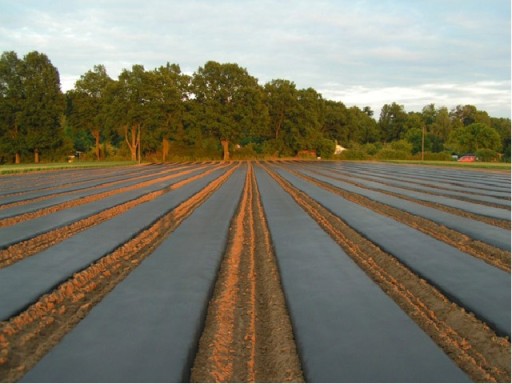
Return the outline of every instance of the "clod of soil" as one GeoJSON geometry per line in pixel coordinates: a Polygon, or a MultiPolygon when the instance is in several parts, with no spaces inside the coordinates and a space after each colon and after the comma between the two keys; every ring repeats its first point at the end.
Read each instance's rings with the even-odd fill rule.
{"type": "Polygon", "coordinates": [[[269,234],[254,175],[250,165],[238,212],[233,220],[227,249],[209,308],[205,327],[192,371],[192,382],[304,382],[282,290],[269,234]]]}

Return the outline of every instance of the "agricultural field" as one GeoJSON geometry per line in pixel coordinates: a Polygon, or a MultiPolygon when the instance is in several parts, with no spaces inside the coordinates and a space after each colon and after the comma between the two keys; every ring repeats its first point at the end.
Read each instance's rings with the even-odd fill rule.
{"type": "Polygon", "coordinates": [[[0,176],[0,381],[43,382],[466,382],[510,382],[511,283],[510,278],[510,172],[357,162],[262,161],[185,163],[64,170],[0,176]]]}

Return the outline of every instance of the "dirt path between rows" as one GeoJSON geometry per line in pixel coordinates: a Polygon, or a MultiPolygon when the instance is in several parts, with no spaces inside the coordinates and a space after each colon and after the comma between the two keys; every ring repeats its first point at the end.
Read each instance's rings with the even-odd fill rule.
{"type": "Polygon", "coordinates": [[[158,220],[149,228],[143,231],[129,241],[80,272],[76,273],[50,293],[43,296],[26,310],[7,321],[0,322],[0,382],[13,382],[18,380],[29,370],[55,345],[104,297],[134,269],[171,233],[200,205],[214,193],[232,174],[239,166],[234,166],[221,176],[210,183],[203,189],[158,220]]]}
{"type": "MultiPolygon", "coordinates": [[[[90,182],[92,178],[83,179],[85,169],[78,173],[67,173],[73,171],[69,170],[66,173],[66,181],[62,182],[63,169],[60,170],[44,171],[39,172],[44,179],[44,181],[34,183],[33,179],[30,182],[31,190],[19,191],[15,189],[20,187],[14,183],[11,188],[5,190],[14,190],[14,192],[4,194],[0,197],[19,196],[36,191],[40,192],[53,190],[61,188],[65,188],[71,186],[78,186],[90,182]],[[53,173],[52,177],[47,176],[49,173],[53,173]],[[42,173],[48,173],[44,177],[42,173]]],[[[110,172],[101,171],[101,169],[88,169],[89,176],[95,174],[95,171],[100,171],[100,174],[93,178],[95,180],[106,180],[112,177],[113,173],[127,171],[131,168],[134,169],[132,165],[123,169],[119,168],[110,168],[110,172]]],[[[11,177],[19,178],[20,174],[15,174],[11,177]]],[[[129,178],[129,175],[124,174],[129,178]]]]}
{"type": "Polygon", "coordinates": [[[325,231],[330,235],[370,278],[378,284],[444,351],[476,382],[511,382],[510,341],[506,338],[499,337],[485,324],[448,299],[436,289],[411,271],[391,255],[386,253],[354,230],[343,221],[313,199],[296,188],[275,172],[266,166],[264,168],[325,231]]]}
{"type": "MultiPolygon", "coordinates": [[[[157,191],[152,192],[135,199],[107,209],[103,211],[73,223],[50,231],[21,242],[12,245],[5,249],[0,250],[0,268],[3,268],[25,258],[29,257],[69,238],[75,234],[110,219],[127,211],[138,205],[142,204],[155,199],[164,194],[197,180],[210,174],[221,168],[226,167],[225,163],[224,165],[220,165],[198,175],[186,179],[157,191]]],[[[172,176],[174,178],[190,172],[186,171],[172,176]]]]}
{"type": "MultiPolygon", "coordinates": [[[[458,192],[439,185],[428,184],[427,182],[421,182],[415,181],[416,186],[396,185],[388,180],[394,180],[399,182],[403,182],[403,179],[392,177],[388,175],[383,175],[375,174],[373,177],[366,174],[351,174],[339,170],[333,169],[334,172],[339,175],[345,175],[350,178],[353,183],[358,183],[353,178],[379,183],[386,186],[422,193],[434,196],[439,196],[468,202],[497,208],[510,210],[510,208],[503,205],[493,203],[471,198],[472,197],[459,195],[455,196],[449,193],[443,193],[443,191],[452,192],[458,192]],[[417,186],[421,186],[436,189],[436,192],[421,189],[417,186]]],[[[468,187],[466,186],[463,194],[476,196],[480,195],[489,196],[483,189],[481,193],[474,191],[479,188],[474,188],[474,190],[468,190],[468,187]]],[[[510,201],[510,198],[502,200],[506,201],[510,201]]],[[[325,175],[323,172],[318,172],[325,175]]],[[[348,180],[344,179],[342,180],[346,181],[348,180]]],[[[320,168],[315,168],[316,170],[320,168]]]]}
{"type": "MultiPolygon", "coordinates": [[[[182,171],[178,173],[166,176],[158,176],[156,173],[151,180],[116,189],[109,191],[93,194],[66,202],[57,204],[44,208],[11,217],[0,219],[0,227],[4,227],[14,225],[21,222],[57,212],[66,209],[83,205],[109,197],[114,195],[139,189],[158,183],[168,181],[204,168],[205,166],[182,171]]],[[[72,193],[77,191],[64,192],[33,199],[25,200],[18,202],[1,206],[1,209],[22,205],[42,200],[47,200],[53,197],[72,193]]],[[[84,189],[80,192],[88,191],[92,192],[96,189],[114,185],[123,182],[127,180],[122,180],[116,182],[108,183],[84,189]]],[[[134,181],[139,178],[133,178],[134,181]]]]}
{"type": "Polygon", "coordinates": [[[191,381],[196,382],[304,382],[282,289],[277,267],[252,166],[249,162],[248,172],[241,202],[232,223],[226,252],[222,263],[212,299],[210,303],[206,322],[192,371],[191,381]]]}
{"type": "Polygon", "coordinates": [[[325,182],[293,170],[288,167],[284,167],[285,170],[311,183],[336,194],[348,200],[360,205],[371,209],[376,212],[392,218],[397,221],[403,223],[424,233],[459,249],[464,252],[480,259],[491,265],[510,273],[511,263],[511,253],[480,241],[472,239],[468,236],[427,219],[373,200],[355,193],[351,193],[325,182]]]}
{"type": "MultiPolygon", "coordinates": [[[[511,222],[510,221],[493,218],[476,214],[438,203],[416,199],[397,193],[377,188],[370,188],[363,184],[357,182],[351,179],[346,179],[324,172],[315,170],[317,173],[332,179],[348,183],[360,188],[371,190],[392,196],[426,206],[447,212],[456,215],[479,221],[505,229],[510,229],[511,222]]],[[[502,205],[497,208],[506,209],[502,205]]],[[[483,204],[479,200],[478,204],[483,204]]]]}

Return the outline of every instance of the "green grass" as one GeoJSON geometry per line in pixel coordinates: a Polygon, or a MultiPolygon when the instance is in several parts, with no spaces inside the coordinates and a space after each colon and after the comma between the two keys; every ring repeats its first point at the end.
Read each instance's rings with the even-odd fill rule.
{"type": "Polygon", "coordinates": [[[44,171],[60,170],[65,169],[88,168],[110,167],[123,166],[127,166],[137,164],[136,162],[130,161],[82,161],[84,162],[61,163],[52,163],[30,164],[18,164],[0,165],[0,174],[11,174],[44,171]]]}
{"type": "Polygon", "coordinates": [[[384,162],[400,164],[406,164],[419,165],[432,166],[453,167],[469,169],[481,169],[504,170],[511,171],[511,163],[482,162],[471,162],[443,161],[426,161],[404,160],[381,160],[384,162]]]}

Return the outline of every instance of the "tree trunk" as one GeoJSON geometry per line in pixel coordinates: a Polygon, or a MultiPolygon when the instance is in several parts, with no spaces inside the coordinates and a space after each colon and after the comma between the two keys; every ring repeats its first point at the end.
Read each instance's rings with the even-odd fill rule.
{"type": "Polygon", "coordinates": [[[35,149],[34,154],[34,161],[37,165],[39,163],[40,159],[39,154],[39,150],[37,149],[35,149]]]}
{"type": "Polygon", "coordinates": [[[92,133],[95,140],[95,148],[96,158],[99,162],[100,158],[100,132],[97,128],[95,131],[94,129],[92,133]]]}
{"type": "Polygon", "coordinates": [[[225,140],[221,140],[221,142],[223,149],[223,160],[225,161],[229,161],[230,157],[229,150],[229,141],[224,139],[225,140]]]}
{"type": "Polygon", "coordinates": [[[137,139],[138,157],[138,162],[140,165],[141,161],[141,128],[139,124],[138,126],[137,135],[137,139]]]}
{"type": "Polygon", "coordinates": [[[138,127],[137,125],[133,125],[131,129],[131,132],[129,133],[128,125],[126,125],[125,128],[125,139],[128,146],[130,150],[131,156],[131,160],[136,162],[137,158],[137,142],[138,144],[137,137],[138,127]],[[131,140],[129,140],[129,136],[131,136],[131,140]]]}
{"type": "Polygon", "coordinates": [[[20,152],[16,152],[15,155],[15,164],[20,164],[21,162],[21,156],[20,152]]]}
{"type": "Polygon", "coordinates": [[[162,162],[165,162],[168,156],[169,150],[169,140],[165,138],[163,138],[162,141],[162,162]]]}

